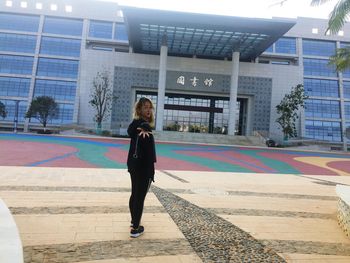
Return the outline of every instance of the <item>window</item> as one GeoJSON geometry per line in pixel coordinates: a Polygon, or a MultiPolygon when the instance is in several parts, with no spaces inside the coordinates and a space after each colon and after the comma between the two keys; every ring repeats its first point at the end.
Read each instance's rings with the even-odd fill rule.
{"type": "Polygon", "coordinates": [[[326,100],[308,99],[305,102],[305,115],[306,117],[317,118],[340,118],[340,106],[339,101],[326,100]]]}
{"type": "Polygon", "coordinates": [[[272,45],[267,49],[264,51],[267,52],[273,53],[273,45],[272,45]]]}
{"type": "Polygon", "coordinates": [[[303,39],[303,55],[307,55],[322,56],[328,57],[334,55],[336,50],[336,44],[335,42],[325,41],[311,40],[307,40],[303,39]]]}
{"type": "Polygon", "coordinates": [[[72,78],[76,79],[78,74],[78,69],[79,61],[71,60],[54,59],[44,58],[39,58],[38,65],[37,75],[40,76],[57,77],[68,78],[72,78]]]}
{"type": "Polygon", "coordinates": [[[329,60],[318,59],[314,59],[304,58],[304,75],[317,76],[337,77],[336,71],[334,65],[329,65],[328,66],[329,60]]]}
{"type": "Polygon", "coordinates": [[[43,31],[45,33],[76,36],[81,36],[82,34],[83,21],[81,20],[71,19],[67,19],[51,17],[46,17],[45,19],[43,31]]]}
{"type": "MultiPolygon", "coordinates": [[[[5,119],[3,120],[12,122],[14,121],[15,113],[15,104],[16,104],[14,100],[0,100],[5,106],[6,107],[7,115],[5,119]]],[[[27,108],[27,102],[25,101],[20,101],[18,107],[18,121],[19,123],[23,123],[25,120],[25,116],[27,108]]]]}
{"type": "Polygon", "coordinates": [[[37,79],[35,83],[34,95],[35,97],[42,96],[50,96],[54,98],[55,100],[70,101],[74,101],[76,92],[76,82],[61,81],[47,80],[41,80],[37,79]]]}
{"type": "Polygon", "coordinates": [[[33,62],[34,61],[33,57],[21,56],[4,55],[0,55],[0,73],[19,74],[31,75],[32,74],[33,62]]]}
{"type": "Polygon", "coordinates": [[[8,30],[25,31],[32,32],[36,32],[38,31],[39,21],[39,16],[11,14],[4,13],[0,13],[0,29],[8,30]]]}
{"type": "Polygon", "coordinates": [[[346,120],[350,120],[350,102],[345,102],[344,104],[345,118],[346,120]]]}
{"type": "Polygon", "coordinates": [[[126,27],[124,24],[120,24],[118,22],[115,26],[115,33],[114,37],[116,40],[127,41],[128,41],[128,37],[126,27]]]}
{"type": "MultiPolygon", "coordinates": [[[[58,103],[58,115],[56,116],[47,123],[56,125],[61,124],[72,123],[73,120],[74,106],[73,104],[64,104],[58,103]]],[[[30,120],[31,123],[37,123],[40,121],[36,120],[38,119],[32,118],[30,120]]]]}
{"type": "Polygon", "coordinates": [[[31,53],[35,53],[36,43],[36,36],[27,35],[13,34],[4,33],[0,33],[0,50],[3,51],[16,52],[31,53]]]}
{"type": "Polygon", "coordinates": [[[112,31],[113,23],[111,22],[94,21],[90,21],[89,33],[89,37],[101,38],[108,39],[112,39],[112,31]]]}
{"type": "MultiPolygon", "coordinates": [[[[339,96],[339,92],[338,81],[334,80],[311,79],[310,79],[306,78],[304,80],[304,86],[305,94],[309,96],[330,97],[334,97],[338,98],[339,96]]],[[[350,92],[350,81],[349,83],[349,94],[350,92]]]]}
{"type": "Polygon", "coordinates": [[[0,96],[5,96],[24,97],[28,97],[29,93],[30,83],[31,80],[27,78],[18,78],[4,77],[0,77],[0,96]]]}
{"type": "Polygon", "coordinates": [[[343,81],[343,86],[344,98],[350,99],[350,82],[348,81],[343,81]]]}
{"type": "Polygon", "coordinates": [[[310,120],[306,120],[305,125],[306,136],[307,138],[311,138],[319,140],[334,141],[341,141],[341,127],[340,122],[318,121],[310,120]]]}
{"type": "Polygon", "coordinates": [[[80,40],[68,39],[61,38],[47,37],[42,37],[40,52],[42,54],[56,55],[63,56],[79,57],[80,55],[80,50],[81,42],[80,40]]]}
{"type": "Polygon", "coordinates": [[[296,54],[296,39],[294,38],[280,38],[275,44],[275,52],[277,53],[292,54],[296,54]]]}

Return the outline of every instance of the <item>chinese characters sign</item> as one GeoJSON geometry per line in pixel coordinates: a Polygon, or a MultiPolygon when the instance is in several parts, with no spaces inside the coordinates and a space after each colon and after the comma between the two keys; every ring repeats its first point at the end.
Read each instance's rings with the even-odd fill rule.
{"type": "MultiPolygon", "coordinates": [[[[214,80],[211,78],[200,79],[195,76],[191,77],[193,78],[188,78],[187,82],[188,81],[193,87],[196,87],[200,81],[201,82],[205,85],[205,86],[210,87],[213,85],[214,80]]],[[[186,82],[186,80],[185,76],[179,76],[177,79],[177,84],[180,84],[184,86],[186,82]]]]}

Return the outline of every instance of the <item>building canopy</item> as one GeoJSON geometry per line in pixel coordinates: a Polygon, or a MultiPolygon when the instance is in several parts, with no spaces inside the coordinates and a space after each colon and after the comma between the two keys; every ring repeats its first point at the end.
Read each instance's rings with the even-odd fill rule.
{"type": "Polygon", "coordinates": [[[168,47],[168,54],[174,56],[181,56],[209,58],[217,59],[232,58],[232,50],[240,52],[240,57],[242,61],[250,61],[256,58],[295,25],[295,20],[287,19],[265,19],[223,16],[191,13],[157,10],[129,7],[122,7],[123,12],[129,35],[129,44],[132,46],[134,53],[159,54],[161,45],[165,41],[168,47]]]}

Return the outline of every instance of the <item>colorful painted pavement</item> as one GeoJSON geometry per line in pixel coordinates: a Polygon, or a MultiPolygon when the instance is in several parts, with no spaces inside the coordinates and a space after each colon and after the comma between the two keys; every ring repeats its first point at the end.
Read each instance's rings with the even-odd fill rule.
{"type": "MultiPolygon", "coordinates": [[[[345,154],[293,151],[289,150],[231,146],[214,146],[166,143],[157,143],[157,161],[156,168],[160,170],[214,171],[268,173],[330,175],[350,175],[350,154],[345,154]]],[[[129,139],[69,137],[0,133],[0,166],[27,166],[50,167],[74,167],[87,168],[91,167],[112,168],[126,168],[126,160],[129,143],[129,139]]]]}

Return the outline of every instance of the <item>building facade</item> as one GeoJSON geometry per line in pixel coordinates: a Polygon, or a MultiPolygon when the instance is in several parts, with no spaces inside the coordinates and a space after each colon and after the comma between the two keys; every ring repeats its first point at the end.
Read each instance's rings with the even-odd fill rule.
{"type": "Polygon", "coordinates": [[[121,7],[114,3],[76,0],[54,5],[49,1],[1,1],[0,12],[0,101],[4,103],[8,112],[6,119],[0,121],[2,127],[12,127],[17,114],[19,127],[27,129],[38,124],[36,120],[23,118],[33,98],[43,95],[52,96],[59,105],[59,114],[50,125],[75,124],[91,128],[95,127],[93,110],[89,105],[92,83],[97,72],[109,71],[115,97],[110,117],[103,122],[103,128],[122,135],[131,120],[134,102],[141,96],[149,96],[157,107],[156,130],[172,130],[182,132],[222,133],[250,135],[255,131],[264,131],[275,137],[282,136],[275,121],[277,117],[275,107],[292,87],[302,83],[309,98],[297,124],[299,136],[334,142],[343,142],[346,127],[350,127],[350,70],[338,74],[334,68],[328,65],[329,57],[335,53],[336,48],[347,46],[350,42],[350,28],[347,24],[338,35],[324,35],[328,20],[306,18],[288,19],[246,19],[121,7]]]}

